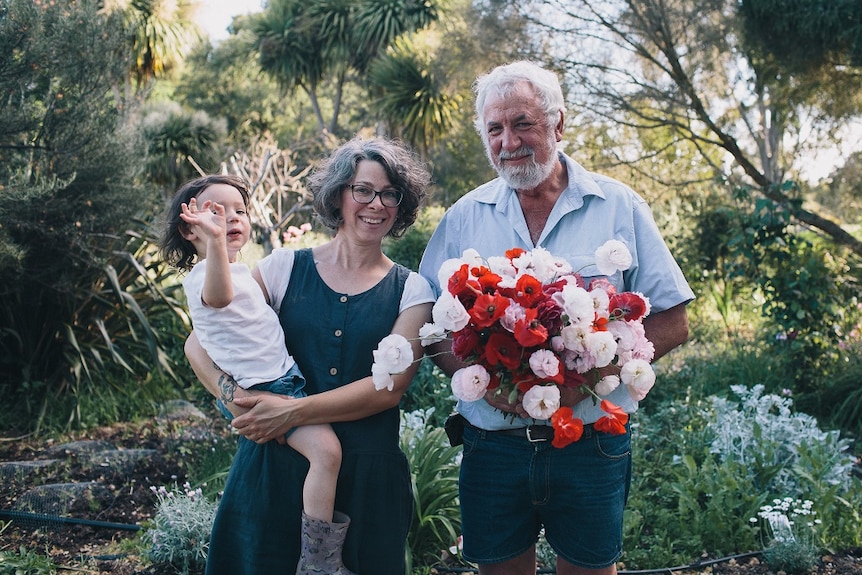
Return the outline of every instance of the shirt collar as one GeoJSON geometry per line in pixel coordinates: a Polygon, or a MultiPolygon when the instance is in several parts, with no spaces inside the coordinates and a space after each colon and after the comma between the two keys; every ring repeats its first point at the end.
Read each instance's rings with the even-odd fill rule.
{"type": "MultiPolygon", "coordinates": [[[[595,180],[592,174],[574,160],[562,152],[558,151],[559,158],[566,164],[568,176],[568,185],[558,201],[567,204],[570,209],[576,209],[583,205],[585,196],[592,195],[604,198],[605,194],[595,180]]],[[[514,193],[514,189],[509,186],[502,178],[499,177],[477,188],[474,195],[476,201],[497,206],[498,211],[504,211],[514,193]]]]}

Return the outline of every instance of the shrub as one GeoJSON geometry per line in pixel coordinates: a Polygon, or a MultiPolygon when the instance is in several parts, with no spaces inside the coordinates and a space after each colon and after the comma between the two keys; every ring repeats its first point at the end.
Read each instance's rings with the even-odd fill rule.
{"type": "Polygon", "coordinates": [[[859,545],[862,516],[862,482],[852,475],[853,458],[847,454],[848,443],[835,432],[821,431],[812,417],[790,411],[791,399],[762,394],[762,387],[733,387],[739,402],[713,396],[702,400],[692,397],[667,402],[648,413],[637,414],[633,434],[634,470],[632,492],[626,511],[624,539],[625,560],[628,567],[655,568],[688,563],[705,553],[716,556],[756,549],[758,531],[745,520],[756,515],[765,502],[782,495],[810,499],[823,523],[818,526],[819,544],[825,548],[840,549],[859,545]]]}
{"type": "MultiPolygon", "coordinates": [[[[771,540],[762,554],[768,565],[776,572],[781,571],[792,574],[798,574],[807,572],[816,565],[819,555],[819,550],[816,539],[815,531],[821,521],[815,518],[816,512],[812,510],[813,503],[809,500],[802,500],[786,497],[772,500],[772,505],[763,505],[757,515],[763,523],[762,532],[771,540]]],[[[752,518],[752,522],[757,522],[758,518],[752,518]]]]}
{"type": "Polygon", "coordinates": [[[146,530],[143,536],[149,542],[148,559],[154,563],[170,565],[184,575],[194,572],[202,572],[205,567],[212,526],[218,505],[204,497],[200,488],[193,490],[187,482],[181,492],[176,486],[170,491],[163,486],[158,488],[154,486],[150,488],[158,499],[157,510],[153,520],[153,525],[146,530]]]}

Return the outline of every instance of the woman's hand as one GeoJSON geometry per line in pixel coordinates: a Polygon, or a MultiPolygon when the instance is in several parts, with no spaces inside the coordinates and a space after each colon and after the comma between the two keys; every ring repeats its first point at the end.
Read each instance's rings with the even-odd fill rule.
{"type": "Polygon", "coordinates": [[[243,436],[259,444],[274,440],[284,444],[284,434],[296,425],[293,421],[297,400],[292,397],[261,392],[249,397],[237,397],[234,401],[238,406],[250,410],[232,420],[232,425],[243,436]]]}

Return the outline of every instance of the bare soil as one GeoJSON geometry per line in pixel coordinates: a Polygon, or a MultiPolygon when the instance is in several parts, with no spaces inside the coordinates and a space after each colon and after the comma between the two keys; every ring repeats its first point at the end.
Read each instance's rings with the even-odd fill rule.
{"type": "MultiPolygon", "coordinates": [[[[223,426],[208,427],[199,420],[165,422],[151,421],[119,424],[71,434],[63,439],[49,442],[24,438],[0,438],[0,462],[45,460],[53,447],[61,443],[85,440],[102,440],[122,449],[153,449],[156,454],[140,461],[130,469],[119,470],[108,468],[97,474],[71,457],[59,468],[29,476],[23,483],[3,479],[0,488],[0,512],[11,510],[18,498],[33,486],[51,483],[98,481],[107,488],[108,497],[101,497],[97,503],[78,504],[68,514],[72,521],[81,520],[110,524],[140,526],[152,518],[155,508],[155,498],[149,486],[181,484],[186,480],[187,463],[194,454],[194,447],[228,433],[223,426]],[[201,439],[202,433],[211,439],[201,439]]],[[[31,522],[16,519],[0,535],[0,550],[11,551],[20,547],[48,555],[62,569],[86,574],[145,575],[173,575],[174,569],[150,565],[131,542],[139,535],[139,531],[87,525],[31,522]]],[[[660,572],[690,575],[785,575],[771,571],[757,554],[714,562],[705,556],[698,567],[666,569],[660,572]]],[[[810,575],[862,575],[862,549],[853,549],[823,556],[810,575]]],[[[463,572],[443,569],[431,571],[436,574],[463,572]]],[[[9,521],[8,517],[0,516],[0,524],[9,521]]]]}

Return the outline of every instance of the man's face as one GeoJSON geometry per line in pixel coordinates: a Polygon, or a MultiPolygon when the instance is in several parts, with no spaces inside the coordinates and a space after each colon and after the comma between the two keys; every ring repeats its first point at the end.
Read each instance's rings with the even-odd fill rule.
{"type": "Polygon", "coordinates": [[[512,94],[504,97],[491,94],[484,103],[484,126],[483,138],[487,155],[491,164],[502,178],[516,190],[528,190],[536,188],[551,175],[557,160],[556,143],[561,137],[561,123],[556,126],[549,125],[540,100],[528,83],[521,83],[512,94]]]}

